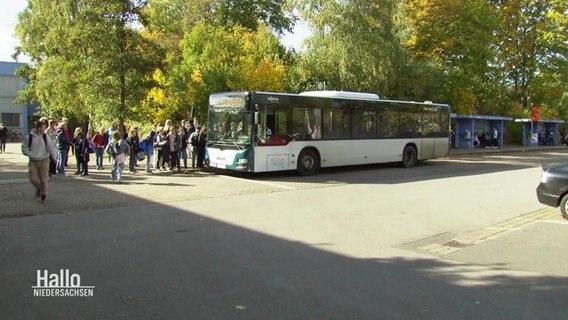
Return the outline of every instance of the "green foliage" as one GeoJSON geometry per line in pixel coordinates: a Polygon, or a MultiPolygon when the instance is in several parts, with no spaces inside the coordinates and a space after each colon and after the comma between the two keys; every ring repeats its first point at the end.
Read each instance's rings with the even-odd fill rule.
{"type": "Polygon", "coordinates": [[[83,121],[89,119],[97,124],[117,120],[133,123],[157,123],[165,120],[187,118],[192,113],[205,120],[208,97],[213,92],[233,90],[288,91],[297,92],[314,89],[315,80],[327,80],[327,89],[373,92],[393,99],[428,100],[450,103],[456,113],[473,113],[528,117],[532,103],[539,105],[547,118],[568,118],[568,17],[568,2],[557,0],[257,0],[30,0],[25,11],[20,14],[16,32],[21,44],[16,54],[27,54],[33,62],[18,72],[31,81],[19,98],[20,102],[40,102],[42,114],[54,117],[65,116],[83,121]],[[313,31],[304,52],[285,52],[276,35],[292,28],[296,18],[292,12],[299,13],[313,31]]]}
{"type": "Polygon", "coordinates": [[[43,113],[53,116],[57,115],[97,121],[144,117],[136,107],[144,94],[144,88],[148,86],[143,76],[155,62],[152,55],[153,45],[140,36],[134,25],[137,20],[140,4],[135,1],[120,0],[62,1],[32,0],[25,11],[20,15],[16,31],[21,43],[20,52],[30,56],[33,60],[27,71],[31,84],[23,94],[22,98],[35,100],[41,103],[43,113]]]}
{"type": "Polygon", "coordinates": [[[398,77],[402,75],[405,64],[408,59],[395,33],[395,19],[398,7],[395,1],[389,0],[340,1],[326,1],[298,0],[296,3],[304,19],[313,26],[314,33],[307,41],[307,51],[298,59],[299,67],[305,71],[298,76],[313,80],[327,80],[329,89],[377,92],[384,95],[405,95],[406,88],[400,86],[398,77]]]}
{"type": "Polygon", "coordinates": [[[561,102],[563,93],[567,91],[567,57],[568,51],[567,30],[568,20],[566,16],[568,5],[566,1],[550,0],[511,0],[506,2],[496,1],[494,5],[500,14],[499,18],[501,24],[496,37],[499,66],[502,71],[498,76],[502,82],[504,88],[508,89],[510,99],[519,101],[526,110],[533,104],[544,105],[558,110],[558,115],[562,114],[565,107],[561,102]]]}
{"type": "Polygon", "coordinates": [[[218,0],[216,3],[216,10],[220,24],[229,28],[239,25],[251,30],[257,30],[262,24],[267,25],[274,29],[278,33],[285,31],[291,31],[292,26],[296,19],[291,11],[287,10],[287,0],[218,0]]]}
{"type": "Polygon", "coordinates": [[[238,26],[228,30],[210,25],[203,24],[197,26],[185,36],[180,45],[182,49],[183,63],[173,69],[173,83],[177,84],[174,94],[178,96],[184,96],[188,106],[193,106],[202,120],[205,115],[208,97],[211,93],[223,91],[252,90],[283,91],[284,87],[285,66],[282,58],[283,50],[276,37],[264,26],[260,26],[256,32],[238,26]]]}

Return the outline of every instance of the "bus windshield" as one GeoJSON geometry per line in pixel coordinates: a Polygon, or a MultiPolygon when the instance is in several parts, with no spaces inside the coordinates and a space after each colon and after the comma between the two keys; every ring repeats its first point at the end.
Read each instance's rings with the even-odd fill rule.
{"type": "Polygon", "coordinates": [[[246,107],[247,95],[213,95],[210,99],[208,138],[209,143],[217,143],[239,145],[249,145],[251,141],[252,131],[252,116],[250,111],[246,107]]]}

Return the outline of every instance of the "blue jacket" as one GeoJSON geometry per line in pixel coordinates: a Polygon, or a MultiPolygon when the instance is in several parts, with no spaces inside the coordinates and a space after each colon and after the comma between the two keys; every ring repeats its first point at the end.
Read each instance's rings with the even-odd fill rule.
{"type": "Polygon", "coordinates": [[[139,143],[138,148],[146,154],[153,154],[154,152],[153,140],[154,140],[155,133],[156,132],[152,131],[139,143]]]}

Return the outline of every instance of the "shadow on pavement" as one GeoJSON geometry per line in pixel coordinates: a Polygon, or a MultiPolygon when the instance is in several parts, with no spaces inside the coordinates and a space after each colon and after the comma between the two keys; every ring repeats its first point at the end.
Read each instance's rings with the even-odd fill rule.
{"type": "Polygon", "coordinates": [[[467,161],[461,162],[446,160],[430,160],[422,163],[412,168],[404,168],[396,164],[383,164],[326,168],[321,169],[319,174],[312,176],[298,176],[294,171],[263,173],[252,174],[248,173],[239,173],[218,171],[215,173],[219,174],[260,181],[285,182],[289,182],[311,184],[315,183],[330,184],[396,184],[448,178],[455,177],[460,177],[501,172],[515,170],[520,170],[534,167],[534,165],[520,164],[488,163],[484,163],[473,161],[467,161]]]}
{"type": "Polygon", "coordinates": [[[122,210],[103,210],[67,215],[54,215],[0,220],[0,309],[4,319],[343,319],[565,319],[567,310],[565,296],[568,291],[568,279],[507,272],[425,258],[359,259],[314,248],[311,244],[287,240],[208,218],[192,212],[155,204],[122,210]],[[37,270],[56,272],[62,268],[80,275],[82,285],[96,285],[94,297],[72,298],[40,298],[32,296],[37,270]]]}
{"type": "MultiPolygon", "coordinates": [[[[405,168],[396,163],[322,168],[318,175],[303,177],[292,171],[250,174],[251,173],[239,173],[224,171],[215,171],[219,174],[260,181],[289,182],[304,184],[320,183],[325,184],[395,184],[458,177],[462,177],[539,167],[549,162],[541,153],[533,152],[518,152],[514,153],[486,153],[457,155],[452,157],[425,161],[412,168],[405,168]]],[[[567,149],[553,149],[546,152],[554,157],[561,163],[568,154],[567,149]]]]}

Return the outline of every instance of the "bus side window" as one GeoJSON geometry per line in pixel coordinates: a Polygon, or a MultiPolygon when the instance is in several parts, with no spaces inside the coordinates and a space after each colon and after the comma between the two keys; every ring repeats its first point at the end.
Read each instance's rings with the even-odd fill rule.
{"type": "Polygon", "coordinates": [[[297,108],[293,110],[292,119],[292,130],[291,134],[294,139],[303,140],[309,140],[317,138],[322,135],[317,133],[317,129],[321,131],[321,109],[311,108],[297,108]]]}
{"type": "Polygon", "coordinates": [[[279,110],[275,112],[274,133],[285,136],[289,134],[288,123],[288,116],[286,111],[279,110]]]}
{"type": "Polygon", "coordinates": [[[395,111],[388,110],[384,112],[383,124],[384,128],[383,131],[385,135],[383,136],[388,137],[397,137],[399,134],[399,113],[395,111]]]}
{"type": "Polygon", "coordinates": [[[349,139],[351,136],[351,126],[350,115],[349,111],[337,108],[331,108],[324,111],[324,124],[323,137],[326,139],[349,139]]]}
{"type": "Polygon", "coordinates": [[[362,139],[375,138],[376,133],[375,114],[375,111],[362,110],[353,110],[353,124],[352,128],[353,130],[352,137],[355,138],[364,138],[362,139]]]}
{"type": "Polygon", "coordinates": [[[377,114],[377,136],[378,138],[382,138],[386,136],[385,121],[384,111],[379,111],[377,114]]]}

